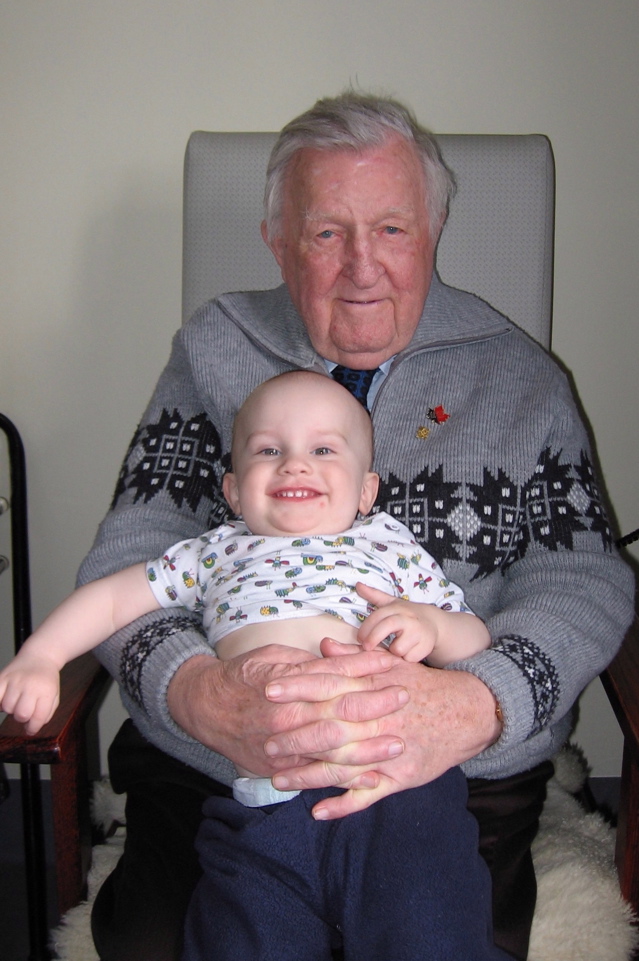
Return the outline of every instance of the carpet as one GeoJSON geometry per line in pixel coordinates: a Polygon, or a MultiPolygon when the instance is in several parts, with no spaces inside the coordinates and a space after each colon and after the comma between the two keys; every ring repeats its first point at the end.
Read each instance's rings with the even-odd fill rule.
{"type": "MultiPolygon", "coordinates": [[[[639,941],[631,910],[620,896],[614,863],[615,832],[599,813],[586,813],[575,797],[586,781],[587,767],[578,748],[567,747],[554,759],[555,773],[548,786],[548,795],[533,853],[538,883],[538,900],[531,936],[529,961],[629,961],[639,941]]],[[[51,947],[59,961],[99,961],[90,934],[91,904],[102,882],[118,861],[124,847],[124,797],[113,795],[108,782],[99,782],[94,790],[93,817],[97,825],[106,829],[114,822],[120,825],[105,843],[94,846],[87,901],[70,910],[51,934],[51,947]]]]}

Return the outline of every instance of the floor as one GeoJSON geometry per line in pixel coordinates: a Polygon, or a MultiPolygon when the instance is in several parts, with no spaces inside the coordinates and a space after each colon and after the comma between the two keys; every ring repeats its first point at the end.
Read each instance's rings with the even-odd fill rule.
{"type": "MultiPolygon", "coordinates": [[[[23,848],[20,782],[10,781],[9,796],[2,801],[2,782],[0,783],[0,961],[37,961],[29,955],[29,940],[23,848]]],[[[600,808],[610,813],[612,820],[618,808],[619,778],[597,778],[590,781],[593,797],[600,808]]],[[[52,835],[50,823],[50,802],[48,781],[42,781],[42,794],[46,841],[48,852],[48,905],[51,926],[56,923],[55,896],[52,883],[52,835]]]]}

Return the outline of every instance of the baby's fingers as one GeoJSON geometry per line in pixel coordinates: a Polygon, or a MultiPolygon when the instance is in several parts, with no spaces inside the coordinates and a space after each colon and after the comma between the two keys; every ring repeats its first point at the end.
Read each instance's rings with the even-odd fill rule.
{"type": "Polygon", "coordinates": [[[10,674],[4,678],[0,690],[0,705],[2,710],[8,714],[14,715],[16,707],[24,693],[24,686],[15,678],[10,674]]]}
{"type": "Polygon", "coordinates": [[[360,597],[376,607],[382,607],[397,600],[397,595],[392,595],[372,587],[362,582],[356,582],[356,590],[360,597]]]}
{"type": "Polygon", "coordinates": [[[42,727],[50,721],[58,706],[59,700],[57,697],[53,700],[42,698],[38,700],[36,707],[30,719],[25,726],[25,730],[28,735],[33,735],[39,732],[42,727]]]}
{"type": "Polygon", "coordinates": [[[27,689],[22,691],[10,689],[5,699],[7,712],[13,715],[15,721],[19,723],[25,724],[30,721],[35,712],[37,703],[37,698],[32,692],[27,689]]]}
{"type": "Polygon", "coordinates": [[[378,609],[369,616],[360,627],[358,633],[358,639],[363,649],[371,650],[383,644],[391,635],[395,635],[405,627],[405,623],[400,614],[386,609],[378,609]]]}
{"type": "Polygon", "coordinates": [[[25,694],[18,702],[13,712],[14,719],[20,723],[25,723],[25,731],[29,736],[38,733],[43,726],[50,721],[59,703],[59,696],[46,694],[35,697],[25,694]]]}

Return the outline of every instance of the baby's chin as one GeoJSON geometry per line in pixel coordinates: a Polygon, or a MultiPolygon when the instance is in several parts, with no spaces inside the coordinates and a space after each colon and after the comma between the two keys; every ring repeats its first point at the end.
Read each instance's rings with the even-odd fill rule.
{"type": "Polygon", "coordinates": [[[332,537],[342,534],[353,526],[353,522],[327,524],[320,522],[308,525],[282,524],[277,525],[270,523],[263,525],[262,529],[258,531],[251,531],[259,536],[265,536],[299,538],[318,536],[332,537]]]}

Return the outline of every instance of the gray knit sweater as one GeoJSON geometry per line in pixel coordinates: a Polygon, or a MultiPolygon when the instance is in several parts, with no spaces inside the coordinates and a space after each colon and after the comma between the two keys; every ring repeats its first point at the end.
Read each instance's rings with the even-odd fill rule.
{"type": "MultiPolygon", "coordinates": [[[[547,354],[525,334],[475,296],[447,287],[434,277],[419,326],[409,347],[396,357],[372,409],[376,443],[375,468],[382,477],[377,505],[404,523],[464,591],[469,605],[487,622],[494,642],[489,650],[452,667],[469,671],[487,683],[501,704],[505,720],[503,735],[495,745],[463,766],[468,776],[501,777],[526,769],[554,754],[569,732],[571,707],[583,688],[613,657],[633,613],[633,577],[616,553],[595,477],[588,441],[565,376],[547,354]]],[[[211,528],[226,516],[220,478],[228,467],[232,419],[243,400],[262,380],[293,367],[325,371],[284,286],[271,291],[228,294],[203,306],[175,336],[172,353],[127,454],[112,505],[78,577],[83,583],[132,563],[160,555],[171,544],[211,528]]],[[[235,774],[232,763],[187,737],[172,720],[166,706],[166,687],[177,668],[192,654],[211,653],[199,623],[183,611],[163,611],[141,619],[101,646],[97,653],[121,686],[123,702],[143,735],[169,753],[228,784],[235,774]]]]}

